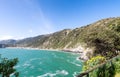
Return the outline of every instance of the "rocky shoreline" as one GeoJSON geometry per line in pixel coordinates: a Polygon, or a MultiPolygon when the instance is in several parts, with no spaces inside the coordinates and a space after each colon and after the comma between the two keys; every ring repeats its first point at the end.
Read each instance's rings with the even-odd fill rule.
{"type": "Polygon", "coordinates": [[[76,50],[77,51],[73,50],[75,51],[71,50],[67,49],[68,50],[61,50],[65,52],[66,52],[79,53],[80,54],[79,59],[85,61],[89,59],[87,55],[87,52],[85,51],[81,51],[83,52],[76,50]]]}
{"type": "Polygon", "coordinates": [[[51,49],[53,48],[49,49],[42,49],[38,48],[24,47],[6,47],[9,48],[15,48],[16,50],[16,48],[20,49],[24,49],[37,50],[43,50],[56,51],[61,51],[75,53],[79,53],[80,55],[79,59],[85,61],[89,59],[90,58],[86,55],[89,53],[90,55],[92,51],[93,50],[89,48],[85,48],[80,46],[76,48],[66,49],[51,49]]]}

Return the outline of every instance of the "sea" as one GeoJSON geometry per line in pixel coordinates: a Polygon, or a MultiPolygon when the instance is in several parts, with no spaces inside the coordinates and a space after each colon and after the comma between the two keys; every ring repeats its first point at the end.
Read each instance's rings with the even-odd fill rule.
{"type": "MultiPolygon", "coordinates": [[[[79,54],[67,52],[60,51],[48,50],[37,50],[31,49],[33,50],[29,49],[19,49],[5,48],[1,48],[0,51],[1,57],[4,58],[12,59],[14,58],[18,58],[19,62],[18,63],[14,68],[16,68],[19,73],[19,77],[76,77],[76,75],[80,73],[82,69],[82,64],[83,64],[81,60],[78,59],[79,55],[79,54]]],[[[14,77],[12,74],[11,77],[14,77]]]]}

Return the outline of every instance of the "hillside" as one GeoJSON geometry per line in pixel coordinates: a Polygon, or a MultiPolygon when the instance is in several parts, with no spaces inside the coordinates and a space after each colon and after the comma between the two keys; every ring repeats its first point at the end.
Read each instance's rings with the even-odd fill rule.
{"type": "Polygon", "coordinates": [[[0,41],[0,45],[4,47],[0,47],[1,48],[10,47],[14,47],[17,41],[18,40],[10,39],[8,40],[4,40],[0,41]]]}
{"type": "Polygon", "coordinates": [[[91,24],[78,28],[72,30],[70,29],[65,29],[61,31],[56,32],[51,34],[46,35],[42,35],[34,37],[23,39],[16,42],[16,46],[19,47],[29,47],[33,48],[48,49],[52,49],[69,50],[82,52],[80,51],[86,51],[85,55],[90,55],[90,54],[94,55],[98,54],[111,57],[115,56],[117,54],[116,51],[120,50],[120,18],[118,17],[116,18],[111,18],[103,19],[91,24]]]}
{"type": "Polygon", "coordinates": [[[8,39],[10,40],[4,40],[0,41],[0,44],[15,44],[17,41],[13,39],[8,39]]]}

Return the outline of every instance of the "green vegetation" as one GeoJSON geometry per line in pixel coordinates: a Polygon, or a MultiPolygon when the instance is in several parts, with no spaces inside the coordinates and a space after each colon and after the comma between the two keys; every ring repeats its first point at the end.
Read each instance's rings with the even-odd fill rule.
{"type": "Polygon", "coordinates": [[[0,75],[3,77],[10,77],[11,74],[14,74],[15,77],[18,77],[19,75],[19,71],[18,73],[14,67],[18,62],[18,59],[16,58],[13,59],[1,58],[0,61],[1,59],[0,64],[0,75]]]}
{"type": "Polygon", "coordinates": [[[115,67],[116,69],[116,73],[120,73],[120,58],[117,58],[114,62],[115,67]]]}
{"type": "Polygon", "coordinates": [[[63,31],[56,32],[52,34],[45,35],[41,35],[36,37],[28,38],[21,40],[16,43],[16,46],[31,47],[36,48],[51,49],[49,48],[56,49],[61,49],[68,48],[66,49],[78,47],[81,45],[83,45],[85,48],[90,47],[88,48],[93,47],[94,49],[94,54],[92,56],[100,55],[105,56],[107,57],[105,58],[111,58],[117,55],[118,54],[114,51],[116,51],[120,50],[120,18],[107,18],[109,19],[104,19],[88,25],[80,28],[72,29],[74,30],[69,29],[61,30],[63,31]]]}
{"type": "MultiPolygon", "coordinates": [[[[105,62],[105,59],[108,60],[111,58],[112,58],[119,54],[120,48],[120,18],[115,18],[111,19],[106,19],[99,21],[93,25],[95,27],[92,29],[90,29],[90,26],[86,27],[89,28],[89,33],[88,33],[86,37],[83,37],[84,42],[87,43],[88,46],[95,47],[93,58],[92,58],[86,62],[85,63],[84,67],[83,68],[84,72],[85,71],[103,62],[105,62]],[[103,59],[101,56],[101,58],[96,55],[100,55],[105,57],[103,59]],[[104,23],[102,26],[103,21],[104,23]],[[96,25],[97,24],[99,25],[96,25]]],[[[97,69],[90,73],[90,77],[115,77],[116,72],[117,73],[120,73],[120,58],[119,60],[118,58],[113,61],[109,62],[101,67],[97,68],[97,69]]],[[[88,29],[86,30],[87,31],[88,29]]]]}
{"type": "Polygon", "coordinates": [[[89,76],[92,77],[115,77],[116,73],[118,75],[120,72],[120,58],[113,59],[112,61],[108,62],[107,61],[105,58],[106,57],[99,56],[95,56],[97,57],[94,57],[84,63],[83,70],[84,71],[85,71],[89,70],[98,65],[103,64],[101,63],[106,62],[106,64],[104,64],[98,68],[93,70],[92,72],[89,72],[89,76]]]}
{"type": "Polygon", "coordinates": [[[93,68],[93,67],[106,61],[107,60],[103,57],[101,56],[98,56],[94,57],[84,63],[83,70],[84,71],[86,71],[93,68]]]}

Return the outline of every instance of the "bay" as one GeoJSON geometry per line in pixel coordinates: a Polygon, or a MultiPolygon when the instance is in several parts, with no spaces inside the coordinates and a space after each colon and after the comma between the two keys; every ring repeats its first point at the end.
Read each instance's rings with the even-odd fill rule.
{"type": "Polygon", "coordinates": [[[19,71],[20,75],[19,77],[74,77],[81,71],[82,67],[82,62],[76,58],[80,55],[78,54],[66,52],[58,51],[40,50],[36,50],[20,49],[9,49],[5,48],[7,49],[0,49],[0,53],[2,56],[3,57],[11,59],[12,58],[17,58],[19,59],[19,63],[14,67],[18,70],[16,71],[19,71]]]}

